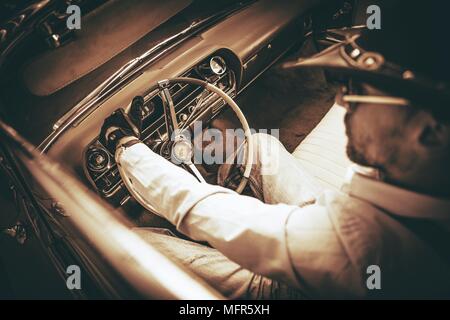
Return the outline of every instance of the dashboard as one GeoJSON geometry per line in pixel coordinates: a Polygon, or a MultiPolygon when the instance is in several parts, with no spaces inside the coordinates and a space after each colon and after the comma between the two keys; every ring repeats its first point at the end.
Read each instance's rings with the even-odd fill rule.
{"type": "MultiPolygon", "coordinates": [[[[113,155],[102,145],[97,136],[86,148],[84,155],[84,163],[83,168],[87,178],[100,195],[109,201],[113,206],[122,206],[131,198],[122,181],[113,155]]],[[[216,95],[210,92],[204,93],[203,88],[188,84],[175,83],[168,88],[173,100],[177,121],[181,126],[187,121],[192,122],[200,119],[205,125],[216,117],[225,106],[225,102],[216,95]],[[195,107],[200,100],[200,105],[194,116],[190,117],[195,107]]],[[[170,153],[167,147],[168,138],[165,125],[163,106],[159,90],[143,93],[144,103],[142,110],[142,133],[141,140],[153,150],[169,160],[170,153]]],[[[225,52],[217,51],[183,73],[179,76],[204,80],[215,85],[234,99],[237,91],[236,73],[233,69],[233,60],[225,52]]]]}

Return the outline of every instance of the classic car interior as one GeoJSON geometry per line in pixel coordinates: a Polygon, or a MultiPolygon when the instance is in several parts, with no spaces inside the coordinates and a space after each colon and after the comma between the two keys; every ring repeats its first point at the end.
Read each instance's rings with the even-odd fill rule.
{"type": "MultiPolygon", "coordinates": [[[[124,209],[131,212],[136,210],[127,191],[122,182],[113,158],[99,142],[96,136],[104,118],[118,107],[127,107],[134,96],[141,95],[145,98],[143,140],[152,144],[151,148],[161,153],[168,152],[161,144],[168,139],[164,121],[163,101],[159,92],[149,92],[149,88],[160,80],[178,77],[185,77],[203,80],[216,86],[233,98],[245,99],[245,89],[260,75],[288,52],[294,53],[304,41],[305,29],[312,18],[311,11],[320,1],[305,1],[291,2],[261,1],[245,3],[240,11],[232,14],[225,20],[197,33],[168,52],[115,93],[107,97],[102,104],[75,121],[71,118],[77,109],[87,104],[87,98],[83,99],[74,106],[67,101],[77,101],[86,92],[105,78],[106,74],[129,58],[147,54],[155,43],[143,35],[162,29],[161,24],[186,7],[197,14],[199,2],[181,1],[168,1],[151,11],[153,16],[143,19],[139,12],[152,8],[152,2],[123,3],[119,0],[101,5],[90,12],[84,18],[86,33],[82,28],[73,40],[67,35],[67,44],[56,48],[49,46],[24,63],[16,79],[24,90],[10,100],[34,113],[50,112],[51,116],[41,117],[31,114],[24,129],[32,132],[31,141],[39,144],[42,150],[76,171],[81,178],[87,180],[96,191],[115,206],[125,208],[129,205],[134,209],[124,209]],[[109,16],[120,11],[122,17],[118,25],[111,30],[109,16]],[[45,141],[39,137],[40,131],[36,132],[36,126],[47,129],[45,141]],[[17,103],[17,99],[24,100],[23,93],[27,94],[24,103],[17,103]],[[133,21],[132,31],[128,29],[129,21],[133,21]],[[231,32],[237,25],[240,32],[231,32]],[[55,130],[49,134],[50,125],[55,130]]],[[[226,126],[223,114],[225,102],[212,94],[202,97],[203,91],[199,86],[175,83],[168,88],[172,97],[177,119],[180,125],[185,121],[202,120],[220,127],[226,126]],[[201,107],[191,116],[200,98],[201,107]]],[[[267,121],[266,114],[283,113],[281,102],[270,105],[269,100],[260,99],[251,106],[247,103],[248,107],[258,120],[267,121]]],[[[300,86],[294,82],[307,80],[295,75],[283,84],[286,88],[300,86]]],[[[188,13],[179,20],[189,20],[188,13]]],[[[330,89],[328,100],[333,96],[333,89],[330,89]]],[[[293,146],[298,145],[297,141],[288,142],[293,146]]]]}
{"type": "MultiPolygon", "coordinates": [[[[332,188],[339,188],[348,162],[344,152],[345,136],[341,120],[344,112],[333,105],[336,86],[335,79],[319,70],[288,71],[280,68],[280,62],[287,58],[310,55],[345,38],[346,34],[360,32],[366,1],[323,1],[319,0],[285,1],[269,0],[223,1],[167,0],[163,2],[145,1],[80,1],[84,13],[79,31],[63,29],[64,12],[57,12],[43,20],[13,52],[2,67],[0,88],[2,113],[19,132],[42,152],[71,170],[88,188],[97,193],[136,226],[171,226],[163,219],[148,212],[131,196],[122,179],[113,156],[99,140],[98,135],[104,119],[118,108],[129,109],[132,99],[140,94],[145,99],[142,111],[143,134],[141,138],[149,147],[163,156],[168,157],[168,124],[164,109],[172,103],[177,125],[188,127],[195,120],[201,120],[209,126],[223,130],[242,126],[229,104],[218,95],[192,83],[169,80],[176,78],[192,78],[214,85],[236,101],[251,128],[281,128],[280,139],[290,152],[299,152],[304,165],[317,175],[323,184],[332,188]]],[[[217,183],[213,168],[198,166],[198,170],[212,183],[217,183]]]]}

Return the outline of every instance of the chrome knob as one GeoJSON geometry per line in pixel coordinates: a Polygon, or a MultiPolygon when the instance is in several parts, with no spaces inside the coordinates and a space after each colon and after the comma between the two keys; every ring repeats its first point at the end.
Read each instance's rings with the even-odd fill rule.
{"type": "Polygon", "coordinates": [[[180,122],[183,122],[187,120],[188,119],[188,115],[184,113],[180,113],[178,117],[180,122]]]}

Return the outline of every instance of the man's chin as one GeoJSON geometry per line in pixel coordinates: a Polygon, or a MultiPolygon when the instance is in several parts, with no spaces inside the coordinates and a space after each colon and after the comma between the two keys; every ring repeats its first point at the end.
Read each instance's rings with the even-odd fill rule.
{"type": "Polygon", "coordinates": [[[355,163],[362,166],[370,166],[370,165],[362,152],[359,152],[350,142],[347,144],[346,151],[347,155],[350,160],[355,163]]]}

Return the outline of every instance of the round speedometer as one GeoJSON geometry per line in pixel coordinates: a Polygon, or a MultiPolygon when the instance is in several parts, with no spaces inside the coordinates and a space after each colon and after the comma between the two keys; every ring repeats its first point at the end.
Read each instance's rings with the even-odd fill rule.
{"type": "Polygon", "coordinates": [[[108,154],[104,149],[98,148],[91,148],[88,150],[87,159],[87,164],[90,170],[97,172],[102,171],[106,169],[110,163],[110,158],[108,154]]]}
{"type": "Polygon", "coordinates": [[[211,71],[215,74],[217,75],[221,75],[225,73],[226,69],[226,64],[224,60],[224,59],[219,56],[215,56],[211,58],[209,62],[211,71]]]}

